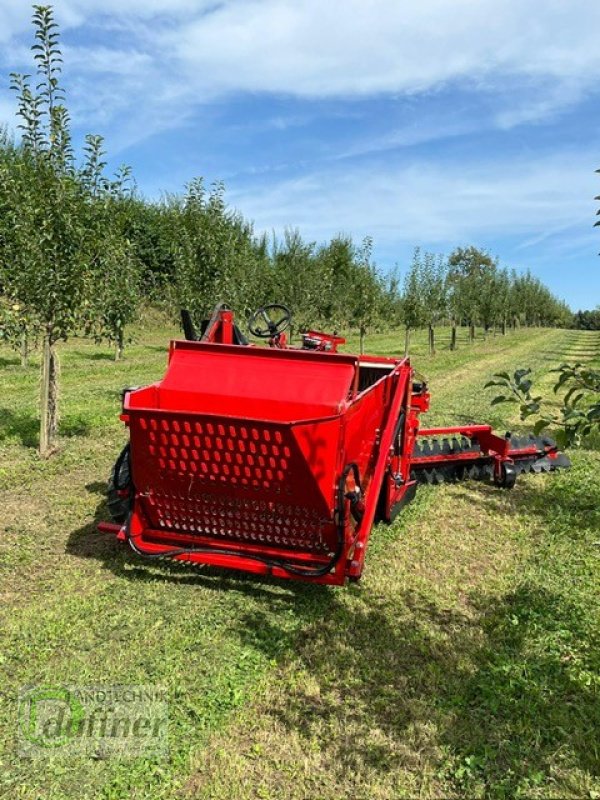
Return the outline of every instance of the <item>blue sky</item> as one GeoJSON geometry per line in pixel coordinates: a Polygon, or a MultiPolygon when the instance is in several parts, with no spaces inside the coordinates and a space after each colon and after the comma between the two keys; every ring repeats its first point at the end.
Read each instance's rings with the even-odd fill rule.
{"type": "MultiPolygon", "coordinates": [[[[98,132],[105,137],[111,165],[131,164],[141,192],[149,197],[180,190],[192,176],[225,180],[229,201],[255,222],[257,231],[299,227],[304,236],[321,242],[339,232],[374,237],[376,259],[381,267],[406,266],[415,245],[441,253],[470,242],[490,250],[507,266],[532,270],[575,308],[600,305],[600,229],[592,229],[600,182],[600,72],[600,1],[588,0],[343,0],[57,0],[54,5],[62,33],[66,85],[76,136],[98,132]]],[[[30,66],[30,10],[22,0],[0,0],[0,121],[14,126],[14,102],[8,89],[8,72],[30,66]]]]}

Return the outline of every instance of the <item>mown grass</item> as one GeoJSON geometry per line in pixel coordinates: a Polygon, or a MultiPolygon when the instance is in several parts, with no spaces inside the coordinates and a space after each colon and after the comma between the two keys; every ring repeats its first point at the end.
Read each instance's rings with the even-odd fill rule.
{"type": "MultiPolygon", "coordinates": [[[[60,452],[47,463],[35,454],[37,373],[22,371],[10,351],[0,350],[0,554],[2,569],[1,730],[0,795],[18,798],[237,797],[600,797],[600,759],[598,545],[600,525],[600,458],[596,452],[576,452],[571,473],[522,479],[512,494],[472,484],[420,490],[416,502],[390,527],[380,527],[373,533],[363,582],[340,590],[250,578],[208,569],[198,572],[179,565],[148,565],[95,531],[95,521],[105,517],[104,480],[124,437],[118,414],[120,388],[152,381],[162,374],[169,331],[157,326],[139,332],[123,363],[113,364],[107,351],[80,340],[62,350],[62,439],[60,452]],[[161,684],[168,689],[170,701],[170,755],[167,761],[50,758],[29,763],[16,753],[16,699],[20,685],[37,684],[161,684]]],[[[550,369],[567,359],[600,358],[600,336],[576,332],[535,330],[484,340],[451,353],[442,347],[434,360],[426,356],[424,336],[415,341],[415,366],[429,376],[433,397],[431,423],[489,419],[501,429],[520,426],[480,388],[494,371],[532,365],[541,386],[551,388],[550,369]]],[[[400,334],[370,336],[369,349],[383,353],[398,352],[404,343],[400,334]]]]}

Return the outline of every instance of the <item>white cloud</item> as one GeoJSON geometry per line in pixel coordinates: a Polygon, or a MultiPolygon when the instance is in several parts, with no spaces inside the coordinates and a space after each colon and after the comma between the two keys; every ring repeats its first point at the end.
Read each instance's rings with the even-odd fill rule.
{"type": "MultiPolygon", "coordinates": [[[[160,15],[175,17],[180,14],[194,15],[213,4],[208,0],[132,0],[55,0],[51,4],[54,9],[56,18],[63,29],[79,27],[87,23],[97,23],[99,17],[107,18],[111,17],[115,20],[147,20],[160,15]]],[[[0,41],[6,41],[13,36],[24,32],[29,28],[33,5],[19,0],[3,0],[0,10],[0,41]]]]}
{"type": "Polygon", "coordinates": [[[592,81],[600,74],[600,52],[597,46],[597,32],[600,27],[600,5],[594,0],[547,0],[542,4],[533,0],[452,0],[423,0],[419,3],[383,0],[367,3],[362,0],[301,0],[229,0],[213,12],[154,37],[164,48],[173,52],[181,68],[193,83],[210,91],[270,91],[310,97],[357,96],[382,92],[422,92],[456,79],[473,83],[495,81],[500,74],[592,81]]]}
{"type": "Polygon", "coordinates": [[[369,137],[358,140],[346,149],[340,151],[335,158],[340,159],[347,159],[424,144],[431,142],[472,134],[492,125],[481,119],[476,120],[471,118],[451,119],[447,116],[441,119],[420,121],[407,126],[395,128],[385,134],[374,137],[369,137]]]}
{"type": "Polygon", "coordinates": [[[534,124],[540,122],[545,122],[561,113],[584,98],[587,87],[585,78],[579,81],[568,78],[561,81],[551,80],[545,85],[539,85],[529,89],[525,88],[503,101],[493,120],[500,129],[507,130],[523,124],[534,124]]]}
{"type": "MultiPolygon", "coordinates": [[[[552,90],[536,104],[537,116],[553,112],[552,92],[557,93],[559,106],[579,97],[582,87],[592,87],[600,76],[600,50],[597,45],[597,33],[600,28],[600,4],[595,0],[469,0],[372,0],[235,0],[55,0],[56,15],[63,29],[82,28],[97,41],[99,30],[111,26],[125,34],[130,45],[86,44],[87,61],[77,65],[93,84],[94,76],[111,61],[111,72],[129,71],[131,53],[153,65],[146,86],[147,97],[172,93],[167,87],[185,87],[186,102],[201,102],[226,93],[243,91],[281,93],[309,98],[360,97],[378,93],[416,93],[430,91],[450,82],[491,87],[506,79],[531,83],[552,81],[552,90]]],[[[20,0],[5,0],[0,11],[0,40],[22,33],[29,28],[29,13],[20,0]]],[[[513,117],[499,118],[499,124],[509,126],[528,115],[518,108],[513,117]]]]}
{"type": "Polygon", "coordinates": [[[587,232],[592,224],[594,210],[593,195],[597,187],[593,154],[577,152],[535,158],[499,159],[453,164],[428,161],[392,167],[382,162],[379,167],[337,168],[266,186],[258,185],[232,195],[233,202],[256,222],[257,230],[281,230],[287,226],[298,227],[306,237],[321,240],[342,230],[359,236],[371,234],[379,246],[387,250],[397,243],[423,244],[433,246],[462,241],[480,241],[507,234],[520,239],[525,247],[546,236],[572,228],[587,232]]]}
{"type": "Polygon", "coordinates": [[[0,127],[7,126],[14,129],[16,123],[15,104],[14,99],[8,96],[6,97],[0,95],[0,127]]]}
{"type": "Polygon", "coordinates": [[[3,2],[0,8],[0,41],[7,41],[15,34],[21,32],[27,24],[27,20],[30,15],[28,7],[18,0],[7,0],[7,2],[3,2]]]}

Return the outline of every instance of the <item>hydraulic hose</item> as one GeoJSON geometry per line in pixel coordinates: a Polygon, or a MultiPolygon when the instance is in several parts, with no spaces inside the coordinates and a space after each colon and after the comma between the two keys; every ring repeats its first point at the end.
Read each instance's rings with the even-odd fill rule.
{"type": "Polygon", "coordinates": [[[345,539],[345,503],[346,495],[345,486],[347,478],[351,471],[354,473],[355,482],[360,491],[360,484],[358,466],[351,461],[344,469],[338,483],[337,502],[337,515],[338,519],[336,529],[337,534],[336,549],[331,559],[323,566],[314,568],[310,567],[300,567],[278,559],[270,559],[253,554],[241,553],[235,550],[220,548],[207,548],[189,547],[179,548],[158,552],[150,552],[139,547],[134,541],[130,531],[132,508],[128,514],[125,525],[125,535],[131,549],[139,556],[150,559],[169,558],[182,555],[203,554],[219,554],[244,558],[264,564],[271,569],[280,568],[293,575],[303,577],[314,578],[323,577],[334,569],[343,554],[345,539]]]}

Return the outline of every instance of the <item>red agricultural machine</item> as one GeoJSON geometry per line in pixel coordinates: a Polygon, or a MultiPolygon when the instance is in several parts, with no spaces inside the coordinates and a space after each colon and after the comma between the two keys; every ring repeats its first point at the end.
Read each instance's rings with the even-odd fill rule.
{"type": "Polygon", "coordinates": [[[259,309],[248,323],[251,334],[268,340],[269,348],[250,345],[235,323],[232,310],[220,304],[197,336],[188,313],[182,312],[185,340],[171,341],[167,372],[159,383],[124,391],[121,418],[129,430],[129,442],[114,466],[109,485],[109,507],[115,523],[100,523],[100,531],[114,533],[139,555],[151,558],[170,558],[262,574],[338,585],[362,575],[369,535],[375,521],[390,522],[415,495],[418,485],[466,479],[490,480],[500,487],[512,488],[519,473],[551,471],[571,464],[548,438],[497,436],[487,424],[444,428],[420,428],[419,416],[430,408],[427,384],[417,378],[409,359],[338,353],[342,338],[315,331],[304,332],[300,348],[288,347],[285,333],[292,319],[286,306],[272,305],[259,309]]]}

